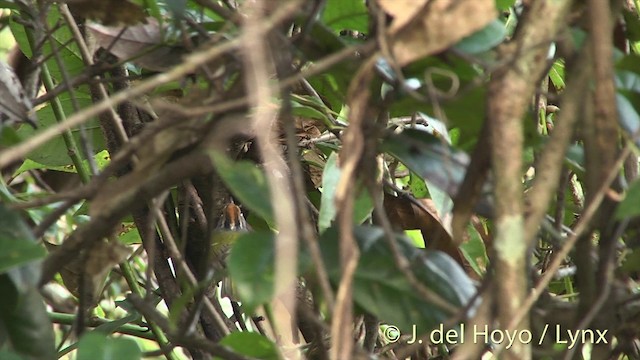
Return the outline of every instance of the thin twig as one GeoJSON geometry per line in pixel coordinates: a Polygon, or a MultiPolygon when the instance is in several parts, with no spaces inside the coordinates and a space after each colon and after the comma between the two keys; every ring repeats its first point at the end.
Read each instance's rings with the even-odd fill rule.
{"type": "MultiPolygon", "coordinates": [[[[198,281],[186,262],[179,250],[172,235],[165,218],[162,213],[157,202],[158,201],[153,201],[153,211],[155,219],[162,234],[164,242],[169,252],[174,263],[186,277],[190,285],[194,287],[198,287],[198,281]]],[[[203,300],[205,308],[215,320],[219,331],[226,335],[230,333],[230,332],[226,324],[209,299],[204,295],[203,300]]]]}
{"type": "MultiPolygon", "coordinates": [[[[268,40],[268,32],[263,30],[257,25],[264,21],[265,5],[257,3],[245,7],[248,20],[246,21],[243,35],[244,65],[246,72],[246,86],[250,103],[254,108],[252,119],[252,125],[256,134],[258,148],[261,155],[272,201],[277,199],[277,206],[272,207],[278,231],[275,244],[275,292],[291,315],[295,314],[298,257],[299,235],[296,220],[295,205],[292,193],[291,176],[277,139],[278,135],[276,126],[279,106],[273,103],[274,89],[269,83],[269,74],[275,70],[272,56],[267,48],[268,40]]],[[[291,13],[297,13],[302,1],[292,0],[285,3],[290,9],[291,13]]],[[[283,334],[275,334],[283,339],[289,338],[283,334]]],[[[296,333],[298,329],[293,329],[292,334],[296,333]]]]}

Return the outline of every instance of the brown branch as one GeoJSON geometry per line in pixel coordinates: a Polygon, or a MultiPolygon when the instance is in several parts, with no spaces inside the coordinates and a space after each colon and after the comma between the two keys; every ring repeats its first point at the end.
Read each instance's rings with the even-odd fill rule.
{"type": "Polygon", "coordinates": [[[50,281],[57,272],[67,263],[74,259],[85,246],[106,236],[113,230],[122,217],[145,204],[149,200],[177,182],[211,170],[212,166],[207,155],[197,153],[187,155],[168,164],[163,168],[142,181],[138,186],[131,188],[126,188],[127,177],[124,177],[112,186],[118,187],[122,186],[125,191],[119,196],[110,202],[105,202],[103,208],[93,216],[90,222],[83,224],[76,229],[55,252],[51,253],[42,265],[42,277],[40,283],[42,285],[50,281]]]}
{"type": "MultiPolygon", "coordinates": [[[[533,305],[544,292],[544,291],[575,245],[578,240],[591,225],[592,219],[609,190],[610,185],[618,175],[617,169],[622,165],[625,159],[631,152],[631,145],[627,145],[618,157],[612,169],[598,191],[594,193],[591,203],[586,207],[576,225],[572,234],[567,238],[562,247],[556,254],[545,272],[539,280],[537,284],[530,294],[522,304],[519,310],[513,317],[506,327],[505,331],[513,331],[516,327],[529,312],[533,305]]],[[[495,349],[494,353],[496,357],[500,354],[506,344],[504,342],[495,349]]]]}
{"type": "Polygon", "coordinates": [[[348,93],[348,98],[350,124],[343,136],[343,146],[340,152],[340,159],[342,171],[335,193],[335,203],[338,210],[337,217],[339,228],[339,244],[341,272],[341,279],[337,294],[331,331],[333,345],[330,351],[330,358],[334,360],[351,358],[353,346],[352,326],[353,322],[353,306],[352,302],[353,290],[353,279],[360,254],[353,232],[354,189],[358,164],[362,159],[365,146],[364,133],[363,129],[367,118],[376,117],[372,116],[370,103],[371,93],[369,87],[374,75],[375,57],[371,57],[361,68],[355,76],[350,85],[348,93]]]}
{"type": "MultiPolygon", "coordinates": [[[[258,149],[262,158],[271,197],[273,204],[277,198],[277,206],[272,206],[277,229],[275,245],[275,293],[282,302],[291,316],[295,317],[298,256],[298,228],[296,222],[295,202],[290,190],[294,188],[291,182],[291,176],[278,141],[277,122],[279,106],[273,102],[274,88],[270,84],[270,74],[274,72],[273,58],[268,47],[268,32],[257,25],[264,21],[265,5],[253,4],[245,8],[248,18],[245,24],[243,39],[245,78],[249,102],[254,106],[252,125],[256,135],[258,149]]],[[[292,14],[296,14],[303,2],[296,0],[290,0],[285,3],[292,14]]],[[[289,328],[290,333],[275,333],[282,341],[293,340],[298,330],[289,328]]]]}
{"type": "MultiPolygon", "coordinates": [[[[571,2],[541,1],[532,2],[515,34],[513,41],[504,45],[500,50],[502,59],[514,59],[513,63],[498,69],[493,73],[488,92],[487,119],[492,122],[490,128],[492,169],[494,174],[495,214],[494,218],[496,230],[493,246],[494,250],[492,259],[496,276],[494,280],[498,312],[498,319],[503,329],[513,318],[514,314],[519,311],[525,298],[528,285],[527,259],[528,247],[525,240],[523,211],[524,207],[522,175],[523,141],[523,130],[522,121],[534,95],[539,80],[544,74],[549,45],[565,22],[566,17],[571,6],[571,2]]],[[[506,354],[505,359],[531,359],[531,345],[516,341],[506,354]]],[[[518,330],[528,329],[529,325],[528,318],[521,323],[515,324],[518,330]]]]}
{"type": "MultiPolygon", "coordinates": [[[[295,202],[298,228],[300,229],[301,237],[309,251],[320,287],[330,315],[333,309],[335,301],[326,267],[322,257],[318,241],[317,230],[313,224],[307,201],[305,186],[296,133],[295,120],[292,113],[291,94],[291,87],[284,87],[281,92],[283,106],[281,115],[288,149],[287,154],[292,176],[293,196],[295,202]]],[[[290,74],[292,70],[292,56],[286,49],[286,43],[278,38],[274,43],[277,71],[281,79],[290,74]]],[[[303,88],[318,100],[323,101],[316,91],[306,80],[302,80],[303,88]]],[[[325,114],[335,126],[336,121],[329,112],[325,110],[325,114]]]]}

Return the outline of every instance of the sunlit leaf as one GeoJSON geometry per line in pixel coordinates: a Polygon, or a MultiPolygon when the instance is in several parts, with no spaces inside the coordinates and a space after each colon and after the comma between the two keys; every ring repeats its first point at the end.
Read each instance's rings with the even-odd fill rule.
{"type": "Polygon", "coordinates": [[[469,235],[469,239],[460,245],[460,251],[470,266],[477,275],[482,276],[486,269],[488,262],[488,258],[484,242],[476,229],[470,224],[467,227],[467,232],[469,235]]]}
{"type": "Polygon", "coordinates": [[[464,38],[483,28],[497,17],[497,11],[493,0],[478,0],[460,3],[453,7],[447,2],[413,1],[401,0],[381,0],[377,2],[381,9],[393,19],[388,27],[388,33],[391,39],[392,51],[396,61],[402,66],[447,48],[464,38]],[[465,16],[473,12],[474,16],[465,16]]]}
{"type": "Polygon", "coordinates": [[[424,179],[418,176],[414,173],[410,173],[409,188],[414,197],[419,199],[428,197],[429,193],[427,186],[424,179]]]}
{"type": "Polygon", "coordinates": [[[553,85],[556,89],[561,90],[565,88],[564,71],[564,60],[556,60],[552,66],[549,72],[549,76],[553,85]]]}
{"type": "Polygon", "coordinates": [[[496,7],[500,10],[505,10],[514,5],[516,1],[514,0],[496,0],[496,7]]]}

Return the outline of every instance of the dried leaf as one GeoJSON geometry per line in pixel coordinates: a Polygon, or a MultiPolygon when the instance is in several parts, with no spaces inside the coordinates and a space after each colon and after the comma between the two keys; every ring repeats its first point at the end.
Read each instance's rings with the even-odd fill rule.
{"type": "Polygon", "coordinates": [[[20,122],[26,122],[35,128],[36,124],[35,114],[32,110],[33,106],[30,100],[27,96],[20,81],[15,74],[13,70],[5,62],[0,61],[0,125],[5,125],[20,122]]]}
{"type": "Polygon", "coordinates": [[[62,0],[68,4],[72,12],[88,19],[100,22],[105,25],[113,25],[120,24],[133,25],[145,21],[145,14],[142,7],[127,0],[62,0]]]}
{"type": "Polygon", "coordinates": [[[445,49],[484,27],[497,17],[497,12],[494,0],[481,0],[467,1],[445,0],[379,0],[379,4],[383,10],[394,18],[388,30],[388,34],[392,44],[392,50],[396,61],[402,66],[426,56],[445,49]]]}
{"type": "Polygon", "coordinates": [[[125,260],[130,252],[128,247],[116,241],[100,241],[93,246],[89,252],[85,269],[86,275],[90,276],[95,280],[94,284],[102,283],[113,266],[118,264],[125,260]]]}
{"type": "Polygon", "coordinates": [[[445,252],[466,269],[468,265],[464,259],[459,249],[453,241],[451,233],[447,226],[443,222],[437,210],[435,205],[431,199],[417,199],[423,206],[419,206],[406,199],[398,198],[385,193],[384,202],[384,206],[390,221],[397,228],[404,230],[420,230],[426,243],[426,248],[445,252]]]}
{"type": "Polygon", "coordinates": [[[129,60],[140,67],[155,71],[164,71],[178,64],[182,61],[182,56],[187,52],[182,46],[170,46],[165,44],[164,32],[157,20],[153,18],[148,18],[145,24],[128,27],[119,26],[115,27],[111,27],[93,23],[87,24],[87,28],[95,38],[97,46],[108,50],[114,55],[122,60],[129,60]]]}
{"type": "MultiPolygon", "coordinates": [[[[80,287],[81,275],[88,276],[88,284],[91,288],[90,293],[92,303],[98,299],[99,295],[102,291],[103,286],[109,272],[113,266],[122,262],[126,259],[130,251],[128,247],[118,242],[107,242],[101,241],[90,249],[86,263],[83,268],[83,259],[78,258],[68,263],[59,271],[63,282],[68,291],[73,295],[79,298],[81,296],[80,291],[80,287]]],[[[45,246],[51,251],[55,251],[60,246],[58,245],[45,242],[45,246]]]]}

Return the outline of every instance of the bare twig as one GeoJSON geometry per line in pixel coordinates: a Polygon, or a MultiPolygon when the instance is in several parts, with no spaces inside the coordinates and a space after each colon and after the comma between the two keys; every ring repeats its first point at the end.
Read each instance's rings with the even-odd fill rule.
{"type": "Polygon", "coordinates": [[[360,255],[360,252],[353,233],[354,188],[358,166],[364,153],[365,143],[363,129],[367,116],[371,115],[369,102],[371,97],[369,85],[373,78],[375,63],[375,57],[371,57],[358,72],[351,83],[349,90],[350,125],[343,135],[343,146],[340,153],[340,157],[342,172],[335,193],[335,203],[338,210],[337,219],[339,226],[339,239],[340,263],[342,272],[335,305],[331,331],[333,343],[330,353],[330,359],[335,360],[351,358],[353,346],[352,326],[353,322],[352,304],[353,288],[353,279],[360,255]]]}
{"type": "MultiPolygon", "coordinates": [[[[155,219],[162,234],[164,242],[173,260],[174,264],[178,265],[179,269],[186,277],[190,285],[194,287],[194,288],[198,286],[198,281],[186,262],[179,250],[169,228],[165,218],[160,210],[158,202],[154,201],[153,208],[155,219]]],[[[225,322],[208,298],[204,295],[203,300],[205,306],[205,310],[215,319],[218,331],[225,335],[230,333],[230,332],[225,322]]]]}
{"type": "MultiPolygon", "coordinates": [[[[260,3],[254,3],[246,7],[246,11],[248,19],[245,24],[244,33],[242,37],[244,54],[243,58],[246,72],[246,85],[250,104],[254,106],[254,111],[252,123],[257,139],[257,145],[263,160],[263,165],[269,185],[270,199],[277,199],[277,206],[272,206],[278,231],[276,238],[275,253],[276,257],[275,270],[275,291],[291,315],[295,315],[296,294],[298,254],[298,230],[296,224],[295,204],[291,192],[293,188],[289,171],[278,143],[276,126],[279,107],[273,103],[274,90],[270,83],[269,74],[275,70],[272,57],[266,45],[268,41],[268,32],[258,25],[264,21],[263,14],[265,10],[260,3]]],[[[293,0],[285,3],[291,13],[296,13],[301,5],[301,1],[293,0]]],[[[281,336],[285,334],[275,334],[281,336]]]]}

